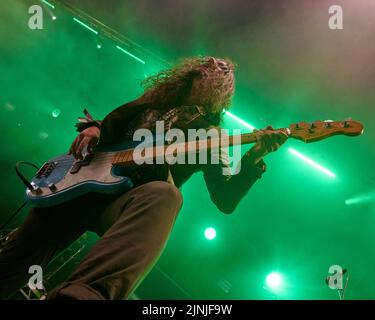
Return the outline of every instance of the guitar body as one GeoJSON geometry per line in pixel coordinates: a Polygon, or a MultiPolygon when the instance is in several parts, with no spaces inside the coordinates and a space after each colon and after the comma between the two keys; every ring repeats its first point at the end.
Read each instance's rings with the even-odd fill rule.
{"type": "Polygon", "coordinates": [[[51,159],[45,163],[35,176],[32,178],[31,183],[34,187],[35,191],[26,190],[26,201],[34,207],[46,207],[56,205],[78,197],[90,192],[94,192],[108,194],[117,194],[125,192],[133,187],[133,183],[128,177],[120,175],[122,168],[113,166],[111,162],[111,152],[99,152],[93,154],[90,160],[87,156],[84,161],[76,161],[72,155],[61,155],[51,159]]]}

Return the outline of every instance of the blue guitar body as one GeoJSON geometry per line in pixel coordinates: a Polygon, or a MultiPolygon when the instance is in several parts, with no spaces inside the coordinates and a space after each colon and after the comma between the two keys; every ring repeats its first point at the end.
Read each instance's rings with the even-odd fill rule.
{"type": "Polygon", "coordinates": [[[31,205],[35,207],[45,207],[57,205],[80,196],[87,193],[94,192],[108,194],[119,194],[127,191],[133,187],[133,182],[125,175],[135,168],[132,166],[127,167],[113,166],[112,161],[117,150],[125,150],[133,147],[128,144],[115,147],[109,150],[103,151],[96,151],[92,154],[87,156],[81,161],[77,160],[71,155],[61,155],[47,161],[39,170],[31,180],[34,190],[26,189],[26,201],[31,205]]]}

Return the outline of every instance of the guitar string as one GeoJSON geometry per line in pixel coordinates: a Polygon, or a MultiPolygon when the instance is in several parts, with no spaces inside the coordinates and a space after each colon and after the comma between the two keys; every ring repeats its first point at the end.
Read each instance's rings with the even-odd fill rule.
{"type": "MultiPolygon", "coordinates": [[[[133,155],[134,149],[128,149],[123,151],[118,152],[122,154],[121,155],[117,155],[116,156],[117,152],[109,152],[109,154],[96,154],[94,153],[92,158],[88,161],[90,165],[92,163],[93,163],[101,165],[102,164],[110,162],[112,163],[117,161],[121,163],[121,161],[127,162],[132,160],[133,159],[133,155]]],[[[78,160],[76,163],[74,157],[69,159],[60,160],[56,160],[60,165],[65,166],[63,165],[71,166],[80,161],[85,161],[83,160],[78,160]]],[[[170,156],[174,154],[174,152],[169,152],[165,154],[164,152],[159,153],[159,151],[157,155],[154,155],[154,153],[155,147],[152,151],[152,157],[161,156],[161,155],[166,156],[170,156]]],[[[187,154],[192,151],[191,150],[187,150],[184,148],[185,153],[187,154]]],[[[208,151],[210,150],[208,149],[203,149],[208,151]]]]}
{"type": "MultiPolygon", "coordinates": [[[[96,164],[99,164],[107,162],[107,160],[111,160],[111,161],[115,160],[117,155],[122,154],[122,159],[124,160],[131,157],[127,157],[134,152],[134,147],[133,149],[129,149],[117,151],[105,152],[93,153],[92,159],[89,160],[89,163],[95,161],[96,164]]],[[[74,158],[69,158],[71,159],[64,159],[60,161],[59,160],[55,161],[62,165],[66,164],[73,165],[75,162],[74,158]]],[[[189,151],[189,143],[187,142],[188,143],[184,143],[184,149],[186,153],[186,148],[187,146],[189,151]]],[[[153,148],[154,150],[160,146],[151,146],[147,148],[153,148]]],[[[164,147],[168,147],[170,145],[163,145],[164,147]]],[[[248,136],[250,134],[245,134],[241,136],[247,135],[248,136]]],[[[81,161],[85,161],[83,160],[78,160],[81,161]]]]}
{"type": "MultiPolygon", "coordinates": [[[[126,149],[126,150],[114,152],[108,152],[94,153],[93,152],[92,157],[89,161],[88,159],[89,163],[96,161],[94,163],[98,164],[109,161],[110,160],[114,162],[117,160],[121,160],[128,161],[133,158],[132,157],[134,150],[135,149],[126,149]]],[[[73,157],[69,159],[57,160],[55,161],[59,163],[60,164],[67,164],[72,165],[76,161],[73,157]]],[[[183,150],[187,153],[192,151],[189,147],[183,146],[183,150]]],[[[159,147],[152,146],[154,147],[148,147],[153,149],[152,152],[154,154],[155,149],[159,147]]],[[[169,153],[163,155],[173,155],[174,152],[167,152],[169,153]]],[[[205,150],[209,151],[209,149],[203,148],[202,147],[201,151],[205,150]]],[[[198,151],[200,151],[198,145],[197,150],[198,151]]],[[[168,147],[168,145],[164,145],[164,147],[168,147]]],[[[79,160],[76,162],[80,161],[84,161],[84,159],[83,160],[79,160]]],[[[166,150],[166,148],[164,148],[164,153],[166,150]]]]}

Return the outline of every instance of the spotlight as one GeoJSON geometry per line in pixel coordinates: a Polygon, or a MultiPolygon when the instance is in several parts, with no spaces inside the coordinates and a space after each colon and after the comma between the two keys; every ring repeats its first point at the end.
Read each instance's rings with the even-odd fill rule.
{"type": "Polygon", "coordinates": [[[136,56],[132,54],[123,48],[117,45],[116,46],[117,49],[131,57],[137,61],[143,64],[145,64],[145,61],[144,61],[136,56]]]}
{"type": "MultiPolygon", "coordinates": [[[[335,173],[332,172],[311,159],[305,156],[296,150],[292,148],[288,148],[289,152],[304,161],[312,167],[318,170],[319,170],[327,175],[332,178],[336,177],[335,173]]],[[[255,128],[254,126],[240,118],[228,111],[227,112],[226,110],[225,115],[230,117],[246,127],[251,130],[254,130],[255,128]]]]}
{"type": "Polygon", "coordinates": [[[47,132],[41,131],[38,135],[40,139],[44,140],[48,138],[48,136],[49,136],[47,132]]]}
{"type": "Polygon", "coordinates": [[[324,173],[329,176],[329,177],[334,178],[337,176],[332,172],[311,159],[303,155],[294,149],[292,148],[288,148],[289,152],[293,154],[299,158],[304,161],[312,167],[324,173]]]}
{"type": "Polygon", "coordinates": [[[102,46],[99,44],[97,46],[98,49],[101,49],[102,46]]]}
{"type": "Polygon", "coordinates": [[[354,205],[366,203],[375,202],[375,190],[373,190],[355,196],[346,200],[345,199],[345,204],[348,205],[354,205]]]}
{"type": "Polygon", "coordinates": [[[58,18],[56,16],[52,16],[52,20],[56,20],[58,18]]]}
{"type": "Polygon", "coordinates": [[[41,0],[42,2],[48,6],[53,9],[55,9],[55,6],[51,3],[45,0],[41,0]]]}
{"type": "Polygon", "coordinates": [[[204,233],[205,236],[207,240],[212,240],[216,238],[216,230],[214,228],[210,227],[208,229],[207,227],[204,233]]]}
{"type": "Polygon", "coordinates": [[[97,35],[98,35],[98,31],[96,31],[96,30],[92,28],[88,25],[80,20],[74,17],[73,16],[73,20],[79,24],[83,27],[97,35]]]}
{"type": "Polygon", "coordinates": [[[57,108],[52,111],[52,115],[55,119],[56,118],[61,114],[61,110],[57,108]]]}
{"type": "Polygon", "coordinates": [[[255,127],[247,122],[231,113],[232,112],[226,111],[225,114],[226,115],[230,117],[243,125],[251,130],[254,130],[255,128],[255,127]]]}
{"type": "Polygon", "coordinates": [[[14,105],[13,105],[10,103],[5,103],[4,108],[8,111],[14,111],[15,109],[14,105]]]}
{"type": "Polygon", "coordinates": [[[280,273],[276,272],[271,272],[273,273],[268,274],[266,278],[266,284],[269,289],[273,290],[277,290],[281,288],[282,284],[282,277],[280,273]]]}

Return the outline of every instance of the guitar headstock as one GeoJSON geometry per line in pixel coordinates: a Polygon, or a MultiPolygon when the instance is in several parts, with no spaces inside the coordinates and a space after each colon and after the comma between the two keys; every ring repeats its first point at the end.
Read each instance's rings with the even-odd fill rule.
{"type": "Polygon", "coordinates": [[[289,136],[296,139],[301,140],[307,143],[322,140],[331,136],[336,135],[357,136],[363,133],[363,125],[359,122],[351,120],[337,121],[333,121],[328,120],[324,121],[316,121],[311,123],[301,122],[294,124],[290,125],[289,129],[290,131],[289,136]]]}

